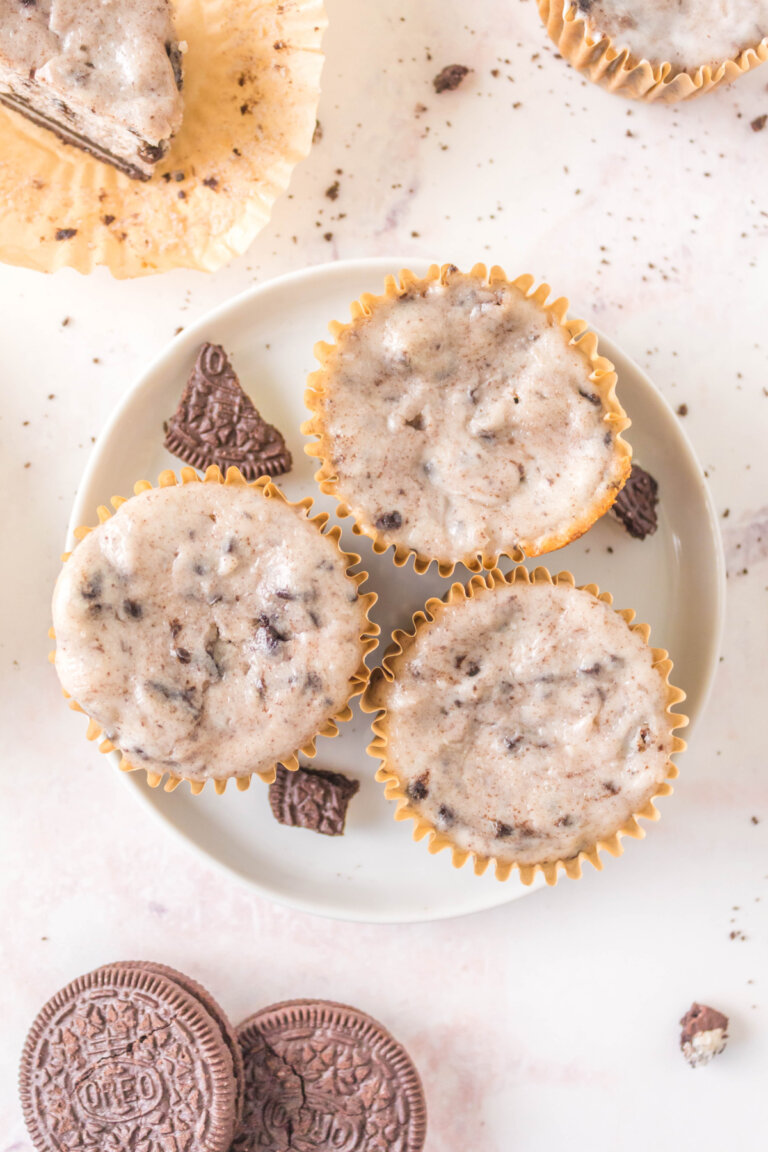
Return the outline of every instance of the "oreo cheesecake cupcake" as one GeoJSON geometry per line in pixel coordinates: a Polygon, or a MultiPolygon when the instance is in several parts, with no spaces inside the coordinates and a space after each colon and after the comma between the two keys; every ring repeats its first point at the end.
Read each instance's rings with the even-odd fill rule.
{"type": "Polygon", "coordinates": [[[349,699],[363,690],[367,677],[365,655],[376,646],[376,631],[366,615],[376,596],[358,592],[366,573],[350,574],[359,557],[339,551],[339,528],[324,532],[327,514],[309,519],[310,499],[291,505],[266,477],[248,486],[236,468],[228,469],[226,482],[213,466],[202,484],[192,468],[183,469],[179,487],[172,471],[161,474],[159,489],[140,482],[132,500],[113,499],[117,514],[99,508],[100,527],[76,532],[80,542],[64,564],[53,595],[54,664],[65,692],[90,717],[89,738],[103,737],[102,751],[119,750],[123,769],[144,769],[153,787],[166,775],[169,791],[183,779],[198,793],[209,779],[222,792],[229,777],[246,788],[252,773],[271,782],[278,762],[290,769],[298,768],[298,752],[313,756],[316,735],[336,735],[336,721],[350,719],[349,699]]]}
{"type": "Polygon", "coordinates": [[[416,840],[428,835],[430,852],[450,847],[456,867],[473,857],[478,874],[493,860],[498,878],[507,879],[515,867],[526,884],[541,870],[552,885],[561,867],[571,877],[579,876],[584,859],[600,869],[599,851],[621,854],[621,836],[643,836],[637,817],[657,819],[653,798],[669,794],[677,770],[670,757],[686,746],[673,732],[688,721],[671,710],[685,695],[667,682],[672,665],[665,651],[648,646],[649,627],[632,623],[634,612],[613,610],[610,596],[591,585],[578,589],[567,572],[553,578],[541,567],[531,575],[521,566],[506,576],[496,570],[465,585],[454,584],[444,600],[429,600],[423,613],[415,614],[413,632],[395,632],[392,645],[365,692],[364,709],[377,713],[369,753],[382,761],[376,778],[386,784],[386,796],[397,801],[396,819],[414,819],[416,840]]]}
{"type": "Polygon", "coordinates": [[[476,265],[468,275],[451,266],[432,266],[424,279],[405,271],[387,279],[383,296],[364,296],[352,306],[352,323],[330,325],[336,342],[315,347],[322,368],[309,378],[306,403],[313,415],[302,429],[317,440],[305,449],[321,462],[316,478],[323,492],[337,497],[339,516],[354,516],[354,531],[370,536],[379,554],[392,546],[398,566],[413,555],[416,570],[423,573],[434,560],[444,576],[462,562],[473,571],[493,567],[500,556],[535,556],[563,546],[586,531],[612,504],[629,474],[631,450],[620,434],[630,423],[615,396],[616,375],[610,362],[597,354],[597,340],[582,321],[567,321],[567,300],[547,304],[548,286],[534,290],[531,276],[508,281],[501,269],[476,265]]]}
{"type": "Polygon", "coordinates": [[[768,0],[646,0],[640,4],[624,0],[539,0],[539,11],[549,33],[563,56],[593,81],[623,96],[651,101],[673,102],[697,95],[734,80],[768,58],[768,0]]]}

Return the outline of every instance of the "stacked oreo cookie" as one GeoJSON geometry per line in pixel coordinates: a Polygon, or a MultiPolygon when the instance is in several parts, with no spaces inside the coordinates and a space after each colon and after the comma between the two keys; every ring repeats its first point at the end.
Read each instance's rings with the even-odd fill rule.
{"type": "Polygon", "coordinates": [[[419,1075],[403,1047],[374,1019],[350,1007],[323,1001],[294,1000],[261,1010],[235,1030],[216,1001],[194,980],[161,964],[122,961],[95,970],[64,987],[43,1008],[32,1026],[22,1055],[20,1085],[23,1112],[35,1149],[44,1152],[117,1148],[140,1152],[294,1152],[343,1147],[360,1152],[422,1152],[426,1128],[426,1110],[419,1075]]]}

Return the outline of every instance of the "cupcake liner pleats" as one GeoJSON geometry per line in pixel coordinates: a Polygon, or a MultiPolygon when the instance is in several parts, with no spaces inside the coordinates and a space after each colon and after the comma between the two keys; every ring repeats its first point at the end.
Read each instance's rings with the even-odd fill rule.
{"type": "MultiPolygon", "coordinates": [[[[413,839],[426,839],[429,852],[434,854],[449,849],[454,867],[461,868],[471,859],[476,874],[482,875],[493,862],[497,880],[506,881],[516,871],[522,883],[529,886],[540,872],[549,886],[555,884],[561,871],[573,879],[581,877],[585,862],[602,871],[601,852],[615,857],[623,854],[622,838],[644,838],[645,832],[638,820],[657,821],[660,815],[655,802],[673,792],[671,783],[678,775],[677,765],[668,758],[665,776],[646,803],[609,836],[599,840],[590,848],[572,857],[533,864],[498,859],[459,847],[411,804],[396,768],[389,759],[389,728],[385,687],[396,679],[399,665],[413,645],[420,630],[439,620],[448,607],[491,593],[498,585],[527,584],[563,584],[576,588],[574,576],[565,570],[553,576],[546,568],[538,567],[531,572],[519,565],[506,575],[497,569],[483,575],[473,575],[467,584],[453,583],[444,597],[428,599],[424,609],[413,614],[411,630],[395,630],[380,667],[375,670],[361,700],[362,711],[375,714],[372,724],[373,739],[368,747],[368,755],[380,761],[375,778],[385,785],[385,796],[396,803],[394,818],[398,821],[413,820],[413,839]]],[[[669,675],[673,666],[666,649],[651,648],[653,666],[665,685],[666,695],[665,713],[670,733],[689,724],[687,716],[674,710],[675,706],[685,699],[685,692],[669,683],[669,675]]],[[[616,610],[630,629],[648,644],[650,626],[634,622],[635,613],[632,609],[616,610]]],[[[611,607],[613,597],[593,583],[578,587],[611,607]]],[[[678,735],[671,738],[671,755],[682,752],[687,745],[678,735]]]]}
{"type": "Polygon", "coordinates": [[[740,53],[736,57],[714,64],[705,64],[693,69],[682,69],[668,62],[652,63],[618,47],[611,37],[598,31],[570,0],[538,0],[539,13],[549,35],[563,57],[590,80],[609,91],[627,98],[650,102],[675,103],[706,93],[724,84],[729,84],[768,59],[768,38],[740,53]]]}

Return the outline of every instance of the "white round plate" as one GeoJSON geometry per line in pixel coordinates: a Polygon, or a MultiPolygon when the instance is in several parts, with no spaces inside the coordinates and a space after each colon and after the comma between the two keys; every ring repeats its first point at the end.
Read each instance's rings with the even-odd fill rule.
{"type": "MultiPolygon", "coordinates": [[[[344,837],[332,838],[278,824],[271,815],[266,788],[256,780],[246,793],[232,788],[220,797],[210,788],[195,798],[184,785],[171,794],[149,788],[139,772],[124,776],[135,795],[197,850],[268,897],[303,910],[344,919],[386,922],[420,921],[455,916],[499,905],[529,892],[514,875],[507,882],[453,868],[447,851],[433,857],[410,837],[411,822],[398,824],[374,777],[376,762],[366,755],[370,720],[358,710],[337,739],[319,739],[315,765],[347,773],[361,780],[361,792],[351,801],[344,837]]],[[[278,481],[292,500],[311,493],[319,506],[333,512],[336,502],[319,494],[312,478],[316,463],[304,454],[300,425],[306,417],[303,399],[306,377],[314,366],[313,344],[326,337],[328,321],[348,318],[349,303],[365,291],[380,291],[386,274],[410,263],[378,258],[315,267],[262,284],[216,310],[179,336],[128,392],[99,439],[77,495],[69,530],[95,521],[95,508],[115,494],[130,495],[136,479],[156,480],[160,470],[181,466],[163,447],[163,422],[173,414],[199,346],[204,340],[222,344],[231,355],[242,384],[265,417],[283,432],[294,456],[294,471],[278,481]]],[[[629,434],[637,460],[656,477],[660,485],[659,530],[643,542],[633,540],[609,514],[576,543],[544,559],[552,570],[571,569],[579,583],[595,582],[613,593],[616,607],[632,606],[652,627],[652,642],[669,649],[675,664],[673,680],[688,692],[686,711],[693,720],[707,697],[718,653],[723,613],[723,562],[715,516],[701,470],[672,410],[641,370],[601,336],[601,350],[617,365],[620,399],[634,422],[629,434]]],[[[355,537],[344,520],[344,547],[361,553],[379,599],[375,612],[385,640],[372,660],[379,659],[392,628],[405,625],[429,596],[444,593],[450,582],[432,573],[418,578],[411,568],[395,569],[389,554],[375,557],[367,539],[355,537]]]]}

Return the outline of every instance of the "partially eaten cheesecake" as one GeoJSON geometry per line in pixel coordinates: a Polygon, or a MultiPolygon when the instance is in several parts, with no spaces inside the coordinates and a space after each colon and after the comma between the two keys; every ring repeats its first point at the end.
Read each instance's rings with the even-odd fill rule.
{"type": "Polygon", "coordinates": [[[0,0],[0,102],[55,133],[64,142],[77,146],[135,179],[148,180],[182,123],[181,52],[174,33],[168,0],[0,0]]]}

